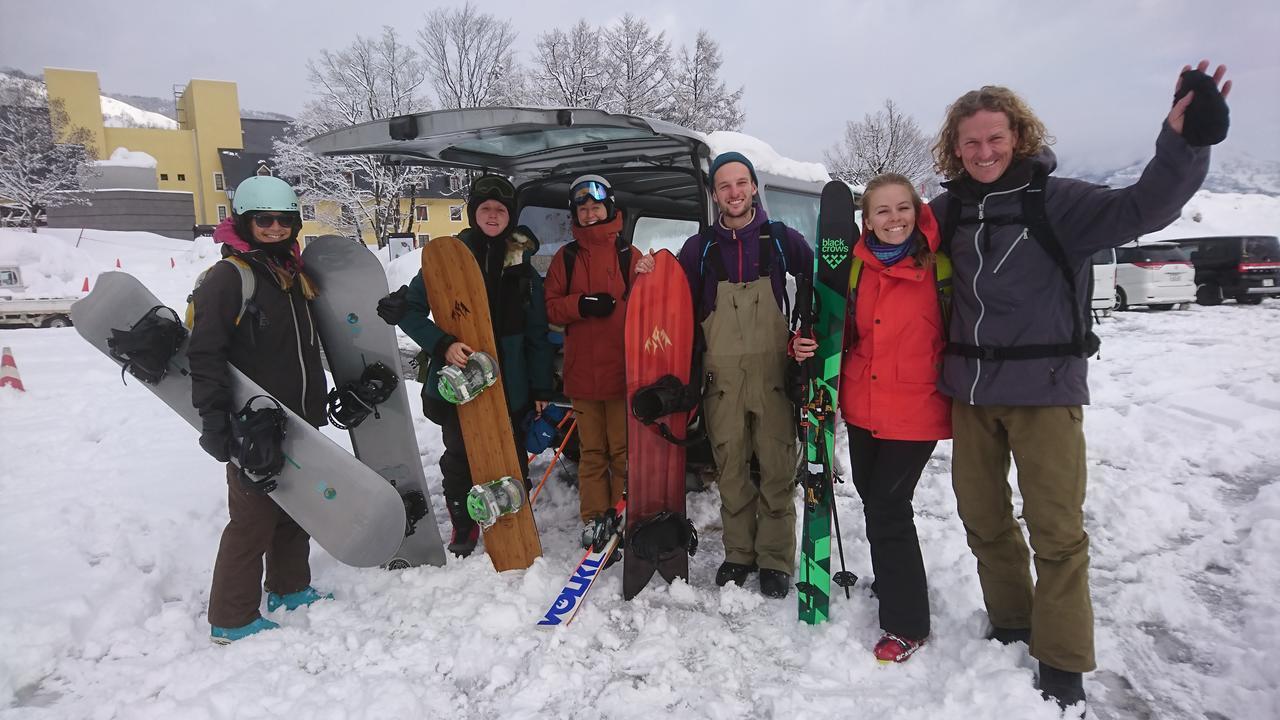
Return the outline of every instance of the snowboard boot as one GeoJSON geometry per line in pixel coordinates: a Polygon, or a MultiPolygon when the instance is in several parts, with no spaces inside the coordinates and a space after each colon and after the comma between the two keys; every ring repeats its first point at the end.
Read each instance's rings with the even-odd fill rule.
{"type": "Polygon", "coordinates": [[[875,646],[873,652],[876,658],[881,664],[900,663],[905,662],[912,655],[925,643],[924,639],[914,640],[885,632],[875,646]]]}
{"type": "Polygon", "coordinates": [[[1003,628],[992,625],[986,636],[986,640],[994,640],[998,641],[1003,645],[1011,645],[1019,642],[1029,645],[1030,637],[1030,628],[1003,628]]]}
{"type": "Polygon", "coordinates": [[[314,587],[309,586],[295,593],[278,594],[274,592],[269,592],[267,598],[267,608],[270,613],[282,607],[288,611],[292,611],[304,606],[308,606],[320,600],[331,600],[335,597],[328,593],[321,595],[314,587]]]}
{"type": "Polygon", "coordinates": [[[760,569],[760,586],[762,594],[768,597],[776,599],[785,598],[788,594],[791,586],[790,575],[781,571],[769,569],[760,569]]]}
{"type": "Polygon", "coordinates": [[[717,586],[722,587],[732,581],[740,587],[744,585],[748,575],[758,570],[758,566],[754,563],[748,565],[744,564],[734,563],[726,560],[719,567],[716,573],[715,582],[717,586]]]}
{"type": "Polygon", "coordinates": [[[450,552],[457,556],[464,558],[470,555],[474,552],[479,540],[480,532],[479,525],[472,519],[468,513],[465,500],[448,500],[447,507],[453,526],[451,538],[447,547],[450,552]]]}
{"type": "Polygon", "coordinates": [[[214,644],[225,645],[263,631],[275,629],[280,626],[276,623],[263,617],[259,617],[247,625],[235,628],[228,628],[216,626],[211,626],[210,639],[214,644]]]}
{"type": "Polygon", "coordinates": [[[1053,667],[1041,661],[1039,665],[1039,671],[1036,688],[1040,690],[1044,699],[1055,701],[1061,709],[1065,710],[1073,705],[1084,703],[1086,699],[1083,687],[1081,673],[1061,670],[1053,667]]]}

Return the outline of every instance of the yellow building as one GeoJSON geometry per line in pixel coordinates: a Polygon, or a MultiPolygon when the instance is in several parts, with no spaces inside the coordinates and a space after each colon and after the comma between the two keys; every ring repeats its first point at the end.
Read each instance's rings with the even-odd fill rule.
{"type": "MultiPolygon", "coordinates": [[[[45,81],[49,97],[61,99],[70,120],[69,126],[88,129],[99,158],[108,158],[118,148],[144,152],[156,158],[157,189],[191,192],[196,225],[213,226],[230,214],[232,193],[238,182],[253,174],[273,174],[271,142],[284,131],[285,121],[241,118],[236,83],[225,81],[193,79],[175,95],[176,128],[115,127],[105,121],[98,75],[91,71],[45,67],[45,81]]],[[[447,179],[440,188],[433,182],[413,203],[415,220],[410,230],[421,240],[443,235],[454,235],[466,226],[465,203],[461,197],[451,197],[447,179]]],[[[336,232],[316,219],[316,208],[309,205],[303,207],[304,227],[301,234],[305,238],[336,232]]],[[[401,200],[402,214],[408,218],[411,202],[408,198],[401,200]]],[[[364,242],[377,244],[368,228],[361,230],[364,242]]]]}

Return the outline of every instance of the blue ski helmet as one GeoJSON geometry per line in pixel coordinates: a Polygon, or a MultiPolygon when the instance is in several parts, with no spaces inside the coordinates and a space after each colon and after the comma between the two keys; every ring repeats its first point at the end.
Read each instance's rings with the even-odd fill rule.
{"type": "Polygon", "coordinates": [[[261,211],[300,212],[298,197],[292,188],[281,179],[271,176],[252,176],[240,182],[235,189],[232,208],[235,215],[243,215],[250,212],[261,211]]]}

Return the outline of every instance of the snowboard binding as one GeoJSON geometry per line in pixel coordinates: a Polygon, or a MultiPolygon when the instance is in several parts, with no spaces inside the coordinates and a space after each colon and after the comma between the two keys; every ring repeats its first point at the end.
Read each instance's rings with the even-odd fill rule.
{"type": "Polygon", "coordinates": [[[188,332],[175,311],[167,306],[157,305],[151,309],[127,330],[111,329],[111,336],[107,341],[110,357],[122,363],[122,381],[126,371],[144,383],[156,385],[165,377],[170,362],[188,336],[188,332]],[[161,311],[166,311],[173,319],[163,316],[161,311]]]}
{"type": "Polygon", "coordinates": [[[633,528],[627,539],[628,550],[638,558],[655,566],[665,557],[677,552],[683,552],[691,556],[695,555],[698,545],[698,534],[691,521],[682,514],[663,511],[633,528]]]}
{"type": "Polygon", "coordinates": [[[667,424],[657,421],[661,418],[678,413],[688,413],[696,410],[701,399],[701,392],[697,384],[684,384],[675,375],[664,375],[653,383],[637,390],[631,397],[631,411],[634,417],[645,425],[656,429],[663,438],[673,444],[683,447],[689,447],[701,441],[705,434],[700,432],[688,433],[686,438],[679,438],[673,434],[667,424]]]}
{"type": "Polygon", "coordinates": [[[330,422],[340,429],[349,430],[357,426],[371,414],[380,419],[377,406],[390,398],[399,383],[399,379],[393,371],[380,361],[365,367],[359,380],[346,383],[330,391],[327,398],[326,411],[330,422]]]}
{"type": "Polygon", "coordinates": [[[268,494],[277,488],[275,478],[283,469],[286,458],[281,447],[286,434],[286,413],[277,401],[266,395],[258,395],[249,399],[241,409],[231,414],[231,433],[235,460],[240,469],[239,479],[247,489],[260,494],[268,494]],[[253,403],[261,398],[275,407],[254,408],[253,403]]]}
{"type": "Polygon", "coordinates": [[[465,367],[461,368],[446,364],[439,373],[438,391],[445,400],[456,405],[464,404],[479,395],[482,391],[495,383],[498,376],[498,365],[495,359],[486,352],[477,351],[468,356],[465,367]]]}
{"type": "Polygon", "coordinates": [[[485,530],[498,522],[499,518],[518,512],[524,504],[525,499],[523,482],[509,476],[505,476],[496,480],[474,486],[469,490],[466,503],[468,515],[485,530]]]}

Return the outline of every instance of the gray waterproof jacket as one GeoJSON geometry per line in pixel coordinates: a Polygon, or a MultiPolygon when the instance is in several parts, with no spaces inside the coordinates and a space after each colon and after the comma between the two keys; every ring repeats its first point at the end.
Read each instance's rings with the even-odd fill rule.
{"type": "MultiPolygon", "coordinates": [[[[949,253],[953,264],[953,306],[948,336],[952,342],[995,347],[1071,342],[1073,326],[1072,309],[1064,276],[1052,259],[1022,224],[990,224],[978,219],[1022,216],[1022,197],[1035,163],[1051,173],[1057,165],[1055,156],[1047,148],[1028,162],[1014,163],[1000,180],[980,190],[963,179],[945,183],[947,191],[929,203],[940,221],[946,221],[949,203],[961,202],[962,219],[950,241],[949,253]]],[[[1163,228],[1174,221],[1208,174],[1209,147],[1191,147],[1165,123],[1157,139],[1155,155],[1134,185],[1116,190],[1075,179],[1048,177],[1045,193],[1046,211],[1051,225],[1074,271],[1079,307],[1089,308],[1091,254],[1163,228]]],[[[938,384],[940,392],[969,404],[1035,406],[1080,405],[1089,403],[1086,358],[1071,356],[998,361],[947,354],[938,384]]]]}

